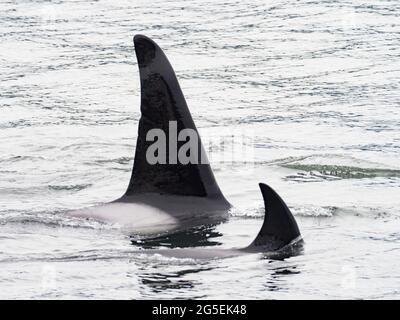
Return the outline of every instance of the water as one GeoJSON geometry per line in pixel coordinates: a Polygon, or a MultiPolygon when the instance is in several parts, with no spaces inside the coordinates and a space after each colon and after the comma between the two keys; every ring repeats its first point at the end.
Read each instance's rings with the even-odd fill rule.
{"type": "Polygon", "coordinates": [[[0,95],[0,298],[229,298],[320,298],[400,298],[400,165],[399,161],[400,141],[400,46],[399,1],[393,1],[213,1],[163,1],[156,4],[146,1],[0,1],[0,36],[1,86],[0,95]],[[139,115],[139,79],[132,38],[137,32],[152,37],[164,49],[175,69],[201,135],[212,136],[222,131],[247,133],[252,139],[251,166],[239,158],[222,162],[217,151],[210,156],[216,177],[225,195],[235,206],[230,222],[218,226],[199,244],[231,248],[249,244],[262,224],[263,205],[257,182],[266,182],[273,186],[292,208],[306,242],[305,254],[280,261],[262,259],[257,255],[205,262],[135,254],[138,247],[115,225],[68,217],[63,211],[114,200],[125,191],[130,177],[139,115]]]}

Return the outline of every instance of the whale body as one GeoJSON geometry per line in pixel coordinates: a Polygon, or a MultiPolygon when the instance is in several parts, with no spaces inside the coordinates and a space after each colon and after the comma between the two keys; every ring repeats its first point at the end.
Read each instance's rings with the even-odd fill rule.
{"type": "MultiPolygon", "coordinates": [[[[228,212],[231,207],[218,186],[210,166],[201,141],[174,71],[167,58],[161,49],[155,42],[143,35],[136,35],[133,40],[139,68],[141,92],[141,117],[139,121],[138,132],[133,168],[131,178],[127,190],[123,196],[113,202],[69,212],[70,215],[87,218],[91,218],[118,224],[129,232],[136,233],[151,234],[191,227],[198,225],[217,223],[224,221],[228,218],[228,212]],[[202,155],[202,161],[198,163],[191,162],[183,164],[179,160],[166,163],[150,163],[146,157],[146,152],[153,142],[146,139],[152,129],[161,130],[165,133],[167,141],[171,139],[169,129],[172,122],[176,126],[177,133],[187,129],[197,134],[197,153],[202,155]]],[[[179,148],[184,145],[185,141],[177,141],[177,150],[168,150],[167,159],[176,159],[179,148]]]]}
{"type": "MultiPolygon", "coordinates": [[[[132,234],[174,234],[178,229],[189,230],[196,226],[205,226],[214,225],[227,219],[231,205],[225,198],[219,188],[209,164],[201,141],[175,74],[166,56],[156,43],[143,35],[135,35],[134,40],[135,50],[140,72],[141,100],[141,109],[135,155],[131,178],[127,190],[123,196],[113,202],[69,212],[71,215],[116,223],[132,234]],[[147,153],[154,140],[147,139],[153,129],[163,132],[165,141],[175,140],[170,130],[172,122],[177,132],[184,132],[188,130],[196,135],[195,154],[201,155],[201,162],[185,162],[177,161],[180,147],[185,146],[186,140],[174,141],[176,148],[168,148],[161,162],[149,160],[147,153]]],[[[280,196],[268,185],[260,183],[259,185],[263,196],[265,209],[264,221],[260,231],[252,243],[244,248],[223,249],[213,248],[192,248],[196,235],[189,232],[188,236],[191,248],[158,249],[140,250],[137,253],[156,254],[180,258],[209,259],[234,257],[245,254],[262,252],[266,257],[286,257],[301,252],[303,243],[298,226],[291,212],[280,196]]]]}
{"type": "Polygon", "coordinates": [[[183,248],[142,250],[137,253],[152,254],[157,254],[169,257],[202,260],[230,258],[248,254],[262,253],[265,258],[282,259],[295,255],[301,254],[303,251],[304,242],[302,238],[296,221],[290,210],[280,196],[268,185],[261,183],[259,185],[263,196],[265,209],[264,219],[263,224],[257,236],[249,246],[242,248],[223,249],[213,248],[183,248]]]}
{"type": "MultiPolygon", "coordinates": [[[[133,38],[139,67],[141,90],[141,113],[132,174],[127,190],[123,196],[113,202],[69,212],[71,215],[116,223],[131,234],[144,235],[174,234],[179,230],[189,230],[196,226],[209,226],[225,221],[229,215],[230,204],[223,195],[216,181],[208,161],[201,141],[175,74],[164,53],[154,41],[142,35],[137,35],[133,38]],[[176,149],[168,149],[165,159],[176,160],[168,163],[148,161],[147,152],[154,142],[146,138],[153,129],[160,130],[165,134],[165,141],[170,141],[172,121],[178,133],[188,129],[197,134],[196,154],[201,154],[201,161],[184,163],[177,161],[179,148],[185,145],[185,141],[176,141],[176,149]]],[[[253,242],[245,248],[222,249],[214,248],[184,248],[139,250],[138,253],[155,254],[180,258],[208,259],[233,257],[240,255],[261,252],[268,257],[282,257],[295,254],[301,251],[303,242],[295,219],[283,200],[272,188],[265,184],[260,184],[265,206],[265,214],[262,228],[253,242]]],[[[188,233],[191,247],[196,235],[188,233]]]]}

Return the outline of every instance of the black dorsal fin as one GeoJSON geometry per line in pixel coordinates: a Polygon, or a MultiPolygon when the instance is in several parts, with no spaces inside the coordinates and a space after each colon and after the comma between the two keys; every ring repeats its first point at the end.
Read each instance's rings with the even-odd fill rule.
{"type": "MultiPolygon", "coordinates": [[[[135,50],[139,66],[141,91],[141,111],[133,170],[130,182],[125,195],[130,196],[136,194],[149,192],[154,193],[180,195],[220,198],[225,200],[216,182],[200,139],[173,69],[164,53],[154,41],[142,35],[135,35],[134,40],[135,50]],[[171,121],[176,123],[178,133],[183,129],[191,129],[196,132],[198,139],[197,150],[201,164],[192,163],[184,164],[180,163],[177,154],[175,154],[176,163],[170,161],[169,138],[169,127],[171,121]],[[146,150],[156,141],[146,141],[146,136],[150,129],[161,129],[165,133],[167,145],[166,152],[167,164],[150,164],[146,158],[146,150]]],[[[185,141],[177,142],[177,149],[185,143],[185,141]]]]}
{"type": "Polygon", "coordinates": [[[261,229],[255,240],[253,242],[247,249],[257,249],[257,251],[275,251],[280,249],[300,237],[300,232],[295,219],[288,207],[278,194],[270,187],[266,184],[260,183],[259,185],[264,199],[265,211],[264,221],[261,229]]]}

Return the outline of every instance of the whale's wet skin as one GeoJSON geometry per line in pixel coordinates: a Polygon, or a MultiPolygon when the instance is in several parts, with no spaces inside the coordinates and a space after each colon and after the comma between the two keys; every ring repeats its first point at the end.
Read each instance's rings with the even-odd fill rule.
{"type": "MultiPolygon", "coordinates": [[[[162,2],[155,7],[149,3],[118,1],[110,2],[59,2],[53,5],[40,2],[2,3],[1,28],[0,156],[0,297],[5,298],[387,298],[399,298],[400,195],[399,138],[400,134],[398,44],[397,2],[330,3],[257,2],[230,1],[219,5],[213,2],[162,2]],[[122,221],[103,221],[90,217],[75,217],[69,212],[113,201],[126,192],[130,180],[140,114],[140,83],[132,38],[137,32],[150,36],[168,53],[203,141],[216,179],[224,195],[234,206],[229,212],[229,221],[214,226],[200,225],[172,233],[148,235],[126,233],[122,221]],[[285,199],[295,216],[306,244],[304,254],[281,260],[268,259],[260,253],[230,256],[224,259],[195,259],[188,254],[181,257],[159,251],[190,253],[197,249],[208,253],[246,247],[260,230],[265,209],[257,185],[259,181],[268,183],[285,199]],[[253,150],[240,157],[223,157],[218,143],[208,150],[207,137],[228,136],[238,132],[248,137],[253,150]]],[[[172,215],[150,208],[165,232],[177,224],[172,215]]],[[[118,213],[135,205],[144,216],[148,205],[119,203],[118,213]]],[[[138,216],[134,224],[148,230],[146,217],[138,216]]],[[[224,140],[228,144],[240,144],[239,140],[224,140]]]]}
{"type": "Polygon", "coordinates": [[[204,224],[214,224],[221,221],[210,215],[211,214],[220,217],[228,214],[224,208],[217,209],[213,202],[205,199],[194,197],[182,197],[162,195],[147,194],[134,197],[129,201],[113,202],[76,210],[67,213],[68,215],[76,217],[87,218],[119,225],[123,231],[129,234],[148,234],[152,235],[165,232],[169,232],[203,225],[204,224]]]}
{"type": "Polygon", "coordinates": [[[225,221],[231,207],[219,188],[208,161],[206,152],[173,69],[161,48],[151,39],[142,35],[135,35],[134,39],[135,51],[139,66],[141,89],[141,101],[140,105],[141,115],[138,126],[138,133],[132,173],[127,189],[123,196],[113,202],[73,211],[69,214],[80,217],[89,217],[102,221],[118,223],[125,229],[133,233],[159,233],[206,224],[213,224],[225,221]],[[187,136],[181,136],[186,133],[192,134],[193,140],[187,136]]]}

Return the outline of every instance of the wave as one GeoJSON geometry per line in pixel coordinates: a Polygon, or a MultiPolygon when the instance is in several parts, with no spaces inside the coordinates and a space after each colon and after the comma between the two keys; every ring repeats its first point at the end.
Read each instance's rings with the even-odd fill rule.
{"type": "Polygon", "coordinates": [[[6,256],[0,259],[0,262],[22,262],[26,261],[33,262],[38,262],[42,261],[51,262],[59,262],[82,261],[107,260],[111,260],[130,259],[137,255],[137,252],[130,250],[114,250],[101,249],[97,250],[85,250],[72,253],[45,254],[41,253],[35,254],[6,256]]]}
{"type": "Polygon", "coordinates": [[[119,225],[109,223],[89,218],[82,218],[70,216],[67,214],[67,210],[58,210],[60,211],[45,212],[47,211],[33,212],[28,212],[24,211],[22,212],[16,211],[0,212],[0,225],[13,224],[11,223],[20,224],[40,224],[49,227],[65,227],[76,228],[99,229],[120,229],[119,225]]]}
{"type": "MultiPolygon", "coordinates": [[[[304,218],[320,218],[343,217],[347,216],[361,218],[384,219],[388,217],[396,218],[400,218],[400,212],[391,208],[360,206],[345,206],[341,207],[335,206],[325,206],[303,205],[289,205],[290,208],[294,216],[304,218]]],[[[232,219],[262,219],[264,216],[264,206],[248,208],[232,208],[230,211],[230,215],[232,219]]]]}
{"type": "Polygon", "coordinates": [[[91,184],[79,184],[75,185],[50,185],[49,184],[48,189],[56,191],[81,191],[93,185],[91,184]]]}
{"type": "Polygon", "coordinates": [[[351,166],[330,165],[308,164],[287,164],[281,166],[291,169],[299,170],[312,173],[316,176],[327,179],[331,178],[352,179],[370,178],[381,177],[400,177],[400,170],[385,169],[373,168],[363,168],[351,166]]]}
{"type": "Polygon", "coordinates": [[[358,179],[383,177],[384,178],[400,178],[400,169],[394,168],[389,168],[384,165],[343,155],[321,154],[323,155],[316,155],[297,157],[291,157],[275,160],[269,164],[275,164],[281,167],[302,172],[286,175],[285,180],[304,182],[309,182],[325,180],[358,179]]]}

